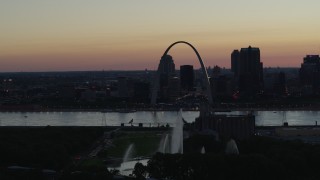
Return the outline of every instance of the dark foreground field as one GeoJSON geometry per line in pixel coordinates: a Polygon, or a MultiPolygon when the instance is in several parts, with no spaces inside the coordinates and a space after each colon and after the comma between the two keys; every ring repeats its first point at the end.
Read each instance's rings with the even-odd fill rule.
{"type": "Polygon", "coordinates": [[[155,153],[161,133],[168,132],[168,130],[153,130],[137,129],[121,130],[118,135],[111,137],[113,144],[109,149],[93,157],[88,156],[104,139],[108,133],[115,129],[102,127],[51,127],[0,127],[0,179],[23,180],[49,179],[53,177],[58,180],[87,179],[114,179],[122,176],[117,176],[117,171],[107,170],[108,162],[103,160],[112,157],[120,157],[129,143],[136,143],[137,151],[143,151],[149,155],[154,154],[146,167],[141,164],[136,165],[133,176],[125,179],[142,179],[149,177],[160,179],[175,179],[179,180],[204,179],[230,180],[235,179],[279,179],[283,180],[288,179],[320,179],[320,162],[320,144],[308,144],[298,141],[285,141],[256,136],[246,140],[236,141],[240,155],[225,154],[226,141],[216,141],[215,137],[206,135],[195,135],[184,140],[184,154],[167,154],[155,153]],[[205,147],[206,153],[200,154],[201,147],[205,147]],[[20,166],[27,169],[15,169],[20,166]],[[50,172],[56,172],[51,176],[50,172]]]}
{"type": "Polygon", "coordinates": [[[48,179],[47,174],[51,177],[53,171],[55,179],[108,179],[112,178],[112,174],[108,171],[105,160],[109,158],[121,159],[125,151],[129,144],[134,143],[137,157],[146,154],[151,155],[155,153],[158,147],[162,131],[167,130],[162,128],[144,128],[132,127],[124,128],[120,131],[116,131],[115,135],[111,132],[119,127],[54,127],[48,126],[46,127],[0,127],[0,179],[48,179]],[[112,144],[107,150],[103,149],[96,155],[92,156],[92,152],[100,146],[104,146],[106,140],[110,140],[112,144]]]}
{"type": "Polygon", "coordinates": [[[30,174],[28,169],[28,173],[22,172],[29,168],[37,174],[36,171],[47,169],[58,172],[72,165],[74,158],[79,154],[85,153],[86,151],[90,150],[90,146],[103,134],[103,129],[98,127],[49,127],[0,127],[0,179],[7,178],[6,174],[23,174],[23,179],[27,179],[26,174],[30,174]],[[25,169],[20,169],[16,172],[17,168],[10,171],[9,172],[8,167],[15,167],[13,166],[24,167],[25,169]]]}
{"type": "Polygon", "coordinates": [[[103,128],[93,127],[53,127],[47,126],[49,127],[0,127],[0,160],[1,158],[0,165],[1,167],[13,165],[52,169],[61,169],[65,167],[67,162],[71,160],[72,157],[78,153],[82,153],[87,150],[90,146],[103,132],[103,128]]]}

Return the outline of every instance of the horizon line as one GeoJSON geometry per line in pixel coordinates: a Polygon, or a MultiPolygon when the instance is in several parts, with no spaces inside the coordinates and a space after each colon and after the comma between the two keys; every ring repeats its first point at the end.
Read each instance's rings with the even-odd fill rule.
{"type": "MultiPolygon", "coordinates": [[[[146,68],[144,69],[127,70],[123,69],[116,69],[104,70],[106,69],[100,70],[57,70],[41,71],[43,70],[37,71],[0,71],[0,74],[11,73],[54,73],[71,72],[117,72],[121,71],[126,72],[145,71],[157,71],[153,69],[148,69],[146,68]]],[[[301,68],[301,67],[283,66],[285,67],[275,66],[277,67],[271,66],[267,67],[263,67],[263,69],[272,68],[283,68],[281,69],[290,68],[294,69],[297,68],[301,68]]],[[[232,69],[230,68],[222,67],[218,66],[222,69],[232,69]]],[[[213,68],[216,66],[207,66],[206,68],[211,67],[209,68],[213,68]]],[[[202,68],[196,68],[198,69],[193,69],[195,70],[199,70],[202,68]]],[[[179,70],[181,69],[177,69],[175,70],[179,70]]]]}

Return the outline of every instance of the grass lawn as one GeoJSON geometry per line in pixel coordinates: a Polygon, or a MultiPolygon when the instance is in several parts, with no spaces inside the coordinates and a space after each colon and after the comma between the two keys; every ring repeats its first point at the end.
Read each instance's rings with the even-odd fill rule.
{"type": "Polygon", "coordinates": [[[134,145],[132,155],[132,157],[146,156],[150,156],[157,152],[162,135],[163,132],[127,132],[116,138],[113,140],[114,147],[111,147],[104,152],[99,155],[104,156],[122,158],[124,155],[127,148],[132,144],[134,145]]]}

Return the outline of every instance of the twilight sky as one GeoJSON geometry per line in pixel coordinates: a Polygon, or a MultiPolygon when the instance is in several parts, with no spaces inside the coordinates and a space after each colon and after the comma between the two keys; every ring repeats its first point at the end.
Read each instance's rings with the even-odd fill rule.
{"type": "MultiPolygon", "coordinates": [[[[233,50],[249,46],[259,47],[261,52],[261,59],[265,66],[298,67],[306,54],[320,54],[320,0],[314,0],[209,0],[69,0],[0,0],[0,72],[11,71],[45,71],[86,70],[117,70],[156,69],[164,50],[173,42],[180,40],[188,41],[197,48],[207,66],[217,65],[230,68],[230,55],[233,50]]],[[[192,64],[199,67],[196,57],[191,48],[181,44],[176,46],[169,52],[173,57],[177,67],[182,64],[192,64]]]]}

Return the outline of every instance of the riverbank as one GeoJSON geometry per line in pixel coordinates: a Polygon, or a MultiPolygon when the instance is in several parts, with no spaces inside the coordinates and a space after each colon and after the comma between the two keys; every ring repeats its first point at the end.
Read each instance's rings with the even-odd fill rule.
{"type": "MultiPolygon", "coordinates": [[[[0,112],[98,112],[107,113],[111,112],[126,113],[133,113],[139,111],[152,111],[156,112],[161,111],[178,111],[181,109],[179,108],[140,108],[120,109],[113,109],[93,108],[89,108],[91,109],[85,108],[22,108],[24,107],[18,108],[11,108],[7,107],[5,108],[1,106],[0,107],[0,112]]],[[[222,112],[243,111],[320,111],[320,107],[317,107],[307,106],[305,107],[267,107],[269,108],[263,107],[243,107],[221,108],[214,108],[212,109],[216,112],[222,112]]],[[[199,109],[197,108],[180,108],[184,111],[199,111],[199,109]]]]}

